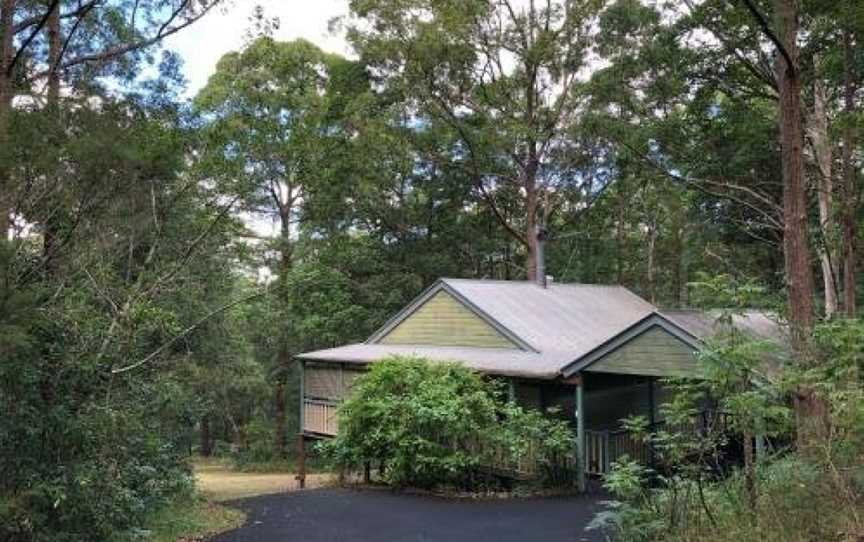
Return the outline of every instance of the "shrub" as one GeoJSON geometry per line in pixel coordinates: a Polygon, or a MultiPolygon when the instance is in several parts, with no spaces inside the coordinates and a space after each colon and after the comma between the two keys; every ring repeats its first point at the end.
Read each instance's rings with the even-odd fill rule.
{"type": "Polygon", "coordinates": [[[35,474],[15,480],[17,484],[0,495],[0,540],[18,542],[44,541],[59,542],[103,541],[117,534],[140,526],[148,512],[179,496],[192,494],[194,482],[184,457],[176,445],[154,430],[152,420],[148,420],[144,408],[136,412],[92,408],[66,420],[63,426],[66,447],[54,453],[62,454],[64,461],[55,463],[43,461],[35,474]]]}
{"type": "MultiPolygon", "coordinates": [[[[613,531],[617,540],[800,542],[816,540],[858,540],[864,532],[864,494],[861,475],[864,462],[864,392],[860,375],[864,360],[864,335],[861,322],[847,320],[827,322],[816,327],[811,355],[820,363],[802,366],[784,365],[781,379],[774,380],[758,374],[763,367],[752,343],[741,337],[716,343],[701,356],[708,369],[709,379],[701,384],[732,418],[731,427],[737,432],[745,450],[743,468],[735,467],[723,478],[718,480],[712,467],[725,440],[707,432],[689,435],[660,432],[646,436],[665,469],[658,473],[629,462],[619,462],[604,482],[615,498],[593,524],[613,531]],[[820,437],[797,449],[785,443],[794,442],[788,393],[803,384],[817,391],[825,411],[820,423],[825,425],[820,437]],[[757,461],[752,452],[751,436],[758,431],[773,438],[774,450],[757,461]]],[[[675,398],[663,407],[667,420],[676,421],[675,412],[687,413],[694,403],[694,386],[674,385],[675,398]]]]}
{"type": "Polygon", "coordinates": [[[374,460],[384,466],[384,482],[396,486],[430,487],[443,485],[474,487],[482,468],[492,462],[515,463],[533,452],[546,473],[557,473],[552,465],[574,446],[566,423],[547,419],[537,412],[527,412],[513,404],[501,400],[502,395],[495,383],[485,380],[478,374],[456,363],[431,363],[418,358],[393,357],[374,364],[368,373],[357,380],[351,395],[339,408],[339,435],[323,445],[324,453],[341,468],[355,468],[374,460]]]}

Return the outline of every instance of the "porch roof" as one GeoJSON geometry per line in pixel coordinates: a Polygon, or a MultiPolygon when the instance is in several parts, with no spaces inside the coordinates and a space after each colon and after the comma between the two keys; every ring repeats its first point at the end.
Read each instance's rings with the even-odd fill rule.
{"type": "Polygon", "coordinates": [[[437,361],[455,361],[483,373],[505,376],[540,379],[554,379],[560,374],[560,370],[569,357],[567,352],[536,352],[498,348],[424,346],[356,343],[334,348],[305,353],[296,357],[311,361],[338,362],[364,365],[393,355],[415,356],[437,361]]]}

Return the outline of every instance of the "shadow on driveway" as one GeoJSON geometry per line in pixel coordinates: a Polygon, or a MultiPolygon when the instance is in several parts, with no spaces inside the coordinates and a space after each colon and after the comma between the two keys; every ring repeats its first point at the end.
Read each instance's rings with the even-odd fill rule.
{"type": "Polygon", "coordinates": [[[599,532],[583,530],[600,507],[596,499],[589,497],[520,499],[468,501],[400,494],[378,490],[319,489],[251,498],[234,503],[248,513],[247,523],[241,528],[215,537],[212,542],[331,542],[352,541],[375,542],[450,542],[467,541],[522,542],[534,540],[548,542],[591,542],[605,540],[599,532]]]}

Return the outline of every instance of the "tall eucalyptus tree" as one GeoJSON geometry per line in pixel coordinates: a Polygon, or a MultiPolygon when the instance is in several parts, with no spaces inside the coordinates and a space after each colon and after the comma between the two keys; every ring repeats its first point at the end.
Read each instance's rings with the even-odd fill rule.
{"type": "Polygon", "coordinates": [[[601,3],[593,0],[568,0],[549,2],[514,2],[510,0],[428,1],[352,0],[348,36],[364,60],[372,66],[385,87],[405,98],[418,123],[433,123],[445,126],[455,134],[453,148],[443,149],[434,158],[440,166],[459,167],[469,179],[478,199],[491,210],[502,228],[524,248],[526,276],[535,278],[538,226],[543,226],[564,202],[566,189],[578,186],[588,198],[596,192],[596,177],[586,175],[567,160],[570,153],[579,153],[578,144],[566,134],[580,110],[579,78],[589,65],[594,17],[601,3]]]}
{"type": "MultiPolygon", "coordinates": [[[[348,181],[332,177],[335,171],[344,171],[341,161],[333,159],[353,131],[340,114],[352,97],[368,89],[368,82],[363,71],[354,64],[338,56],[325,53],[307,41],[278,42],[264,35],[256,39],[240,51],[226,54],[219,62],[215,73],[195,99],[195,104],[205,123],[203,130],[204,145],[200,152],[199,167],[219,188],[253,216],[275,219],[278,229],[274,247],[278,257],[274,267],[282,287],[281,295],[288,295],[283,283],[289,277],[294,261],[294,250],[304,206],[316,189],[325,189],[327,184],[348,181]]],[[[292,358],[290,335],[282,337],[273,377],[275,382],[276,449],[283,454],[285,445],[286,409],[285,391],[292,358]]]]}

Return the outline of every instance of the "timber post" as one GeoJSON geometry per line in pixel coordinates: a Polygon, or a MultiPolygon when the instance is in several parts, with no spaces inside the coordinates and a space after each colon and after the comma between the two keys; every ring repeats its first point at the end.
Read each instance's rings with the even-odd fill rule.
{"type": "MultiPolygon", "coordinates": [[[[650,435],[654,435],[656,427],[656,414],[655,383],[656,377],[649,377],[648,382],[649,414],[649,421],[650,435]]],[[[648,441],[649,461],[651,467],[654,468],[656,463],[654,448],[653,439],[648,441]]]]}
{"type": "Polygon", "coordinates": [[[298,434],[297,446],[298,470],[296,477],[300,489],[305,489],[306,467],[306,461],[305,438],[302,432],[298,434]]]}
{"type": "Polygon", "coordinates": [[[568,380],[575,385],[575,406],[574,413],[577,424],[576,447],[576,465],[578,488],[580,492],[585,492],[587,487],[586,477],[585,442],[585,421],[584,398],[584,381],[582,376],[579,375],[568,380]]]}
{"type": "Polygon", "coordinates": [[[299,374],[299,417],[297,449],[298,472],[296,476],[300,490],[305,488],[306,468],[306,455],[304,431],[305,421],[305,411],[304,368],[304,361],[298,360],[299,374]]]}

